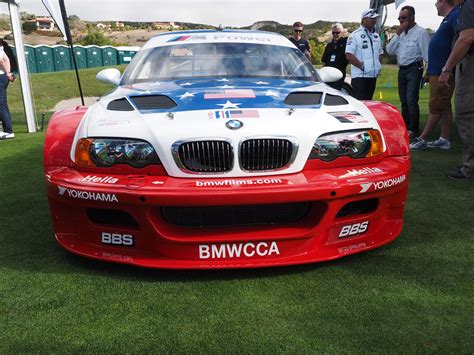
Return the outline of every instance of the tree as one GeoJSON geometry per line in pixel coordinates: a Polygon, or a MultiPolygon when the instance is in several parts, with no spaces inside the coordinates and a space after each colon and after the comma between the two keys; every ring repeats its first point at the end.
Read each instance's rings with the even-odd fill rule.
{"type": "Polygon", "coordinates": [[[320,65],[321,63],[321,59],[324,52],[325,46],[324,44],[320,43],[316,43],[315,40],[311,39],[312,40],[309,40],[311,47],[311,61],[313,65],[320,65]]]}
{"type": "Polygon", "coordinates": [[[31,14],[27,12],[23,11],[21,13],[20,11],[21,20],[24,21],[31,20],[36,18],[36,15],[35,14],[31,14]]]}
{"type": "Polygon", "coordinates": [[[28,21],[23,23],[22,26],[23,31],[27,34],[31,34],[30,33],[37,30],[37,27],[36,22],[32,22],[28,21]]]}
{"type": "Polygon", "coordinates": [[[89,32],[83,39],[83,40],[79,42],[83,45],[96,45],[100,46],[111,45],[114,43],[102,33],[100,32],[95,31],[93,32],[89,32]]]}

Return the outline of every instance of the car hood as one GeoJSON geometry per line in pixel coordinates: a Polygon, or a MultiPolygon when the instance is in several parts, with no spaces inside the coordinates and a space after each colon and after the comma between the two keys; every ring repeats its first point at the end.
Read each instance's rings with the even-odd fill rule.
{"type": "MultiPolygon", "coordinates": [[[[367,128],[379,128],[376,120],[364,104],[322,83],[292,80],[242,79],[218,79],[184,80],[144,83],[119,87],[111,93],[103,97],[88,110],[76,133],[75,142],[82,137],[113,137],[142,139],[147,141],[153,145],[169,175],[179,177],[187,177],[191,174],[179,169],[174,160],[171,147],[178,142],[195,140],[224,139],[230,141],[235,151],[243,140],[256,137],[287,137],[296,142],[299,150],[293,164],[279,173],[294,173],[302,170],[317,138],[325,133],[367,128]],[[240,129],[230,129],[226,123],[231,120],[239,120],[240,129]]],[[[267,175],[273,172],[263,172],[253,173],[240,171],[237,164],[227,176],[267,175]]]]}

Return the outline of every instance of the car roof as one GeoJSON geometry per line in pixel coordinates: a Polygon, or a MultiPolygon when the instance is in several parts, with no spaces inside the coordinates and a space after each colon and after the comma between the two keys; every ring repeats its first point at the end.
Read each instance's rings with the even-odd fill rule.
{"type": "Polygon", "coordinates": [[[157,35],[152,38],[144,45],[143,49],[147,49],[156,47],[178,45],[186,43],[249,43],[273,45],[289,47],[295,47],[287,38],[279,34],[271,32],[250,30],[235,30],[227,29],[225,30],[199,30],[181,31],[169,32],[157,35]]]}

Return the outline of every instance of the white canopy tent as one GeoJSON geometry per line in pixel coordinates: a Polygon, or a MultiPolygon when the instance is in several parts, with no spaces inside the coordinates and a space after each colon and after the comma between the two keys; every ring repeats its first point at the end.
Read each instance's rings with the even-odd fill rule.
{"type": "Polygon", "coordinates": [[[377,19],[376,28],[375,28],[377,32],[381,32],[380,31],[382,27],[385,22],[387,15],[387,5],[394,3],[395,3],[395,7],[397,8],[407,0],[370,0],[370,8],[374,9],[377,13],[381,15],[377,19]]]}
{"type": "Polygon", "coordinates": [[[28,70],[24,47],[22,32],[19,4],[19,0],[0,0],[0,2],[8,3],[13,34],[21,82],[21,88],[23,97],[23,101],[27,122],[28,132],[31,133],[36,132],[36,122],[34,109],[28,70]]]}

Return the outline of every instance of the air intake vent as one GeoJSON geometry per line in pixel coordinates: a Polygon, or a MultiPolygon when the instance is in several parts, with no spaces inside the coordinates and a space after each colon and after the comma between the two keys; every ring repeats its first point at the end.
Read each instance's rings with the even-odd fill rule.
{"type": "Polygon", "coordinates": [[[133,111],[134,109],[127,99],[126,98],[122,98],[120,99],[114,100],[108,103],[110,104],[107,105],[107,109],[113,111],[133,111]]]}
{"type": "Polygon", "coordinates": [[[334,106],[347,105],[348,103],[348,101],[344,98],[340,96],[328,94],[326,94],[324,102],[324,105],[329,106],[334,106]]]}
{"type": "Polygon", "coordinates": [[[130,97],[133,101],[136,107],[140,110],[153,110],[170,109],[176,107],[177,105],[172,99],[167,96],[163,95],[149,95],[147,96],[134,96],[130,97]]]}
{"type": "Polygon", "coordinates": [[[260,205],[215,206],[189,207],[162,207],[162,214],[165,220],[169,223],[186,227],[201,227],[234,226],[270,225],[294,222],[306,216],[311,206],[310,202],[301,202],[297,203],[260,205]]]}
{"type": "Polygon", "coordinates": [[[242,169],[248,171],[267,171],[280,169],[290,164],[292,160],[295,157],[297,148],[292,142],[286,139],[268,139],[262,138],[260,139],[251,139],[243,142],[240,147],[240,154],[239,158],[242,169]]]}
{"type": "Polygon", "coordinates": [[[286,97],[285,102],[286,105],[296,106],[311,105],[318,105],[321,103],[322,93],[320,92],[294,92],[296,93],[291,93],[286,97]]]}
{"type": "Polygon", "coordinates": [[[199,173],[217,173],[226,172],[232,170],[234,157],[232,148],[230,143],[226,141],[214,140],[210,140],[206,141],[201,141],[187,142],[179,144],[177,148],[173,147],[173,155],[180,167],[188,171],[199,173]]]}

